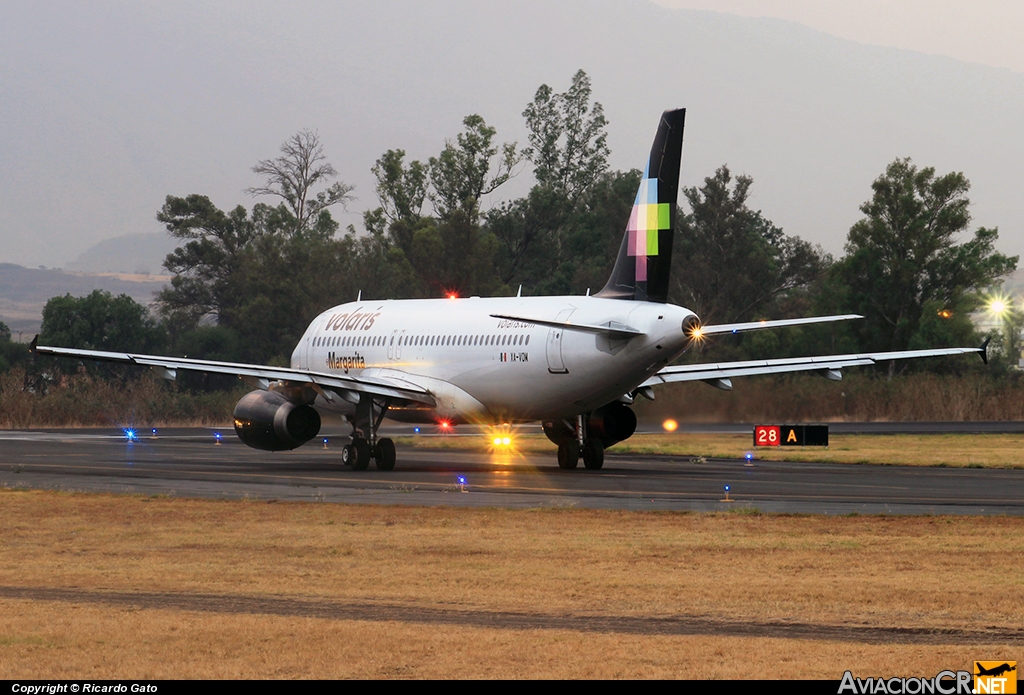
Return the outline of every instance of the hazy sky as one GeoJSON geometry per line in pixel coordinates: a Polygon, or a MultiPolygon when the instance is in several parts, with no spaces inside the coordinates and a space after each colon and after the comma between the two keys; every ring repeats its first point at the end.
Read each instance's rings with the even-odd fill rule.
{"type": "MultiPolygon", "coordinates": [[[[250,168],[302,127],[317,130],[341,180],[356,186],[357,201],[336,217],[361,229],[361,212],[376,205],[372,164],[386,149],[399,148],[420,161],[436,154],[468,114],[480,113],[502,141],[527,141],[522,111],[542,82],[563,91],[576,69],[585,69],[608,118],[612,169],[642,166],[660,110],[684,105],[688,110],[682,185],[697,186],[721,164],[755,179],[749,203],[781,227],[838,255],[874,180],[895,157],[908,157],[939,172],[962,171],[970,178],[973,224],[1000,227],[999,250],[1024,255],[1024,157],[1024,51],[1016,50],[1024,7],[1005,3],[899,0],[744,1],[740,0],[488,0],[304,0],[290,4],[271,0],[176,0],[172,2],[33,0],[0,4],[0,263],[64,265],[97,243],[130,234],[163,232],[155,217],[166,196],[202,192],[223,208],[254,204],[244,190],[260,183],[250,168]]],[[[485,208],[526,193],[532,179],[527,169],[483,203],[485,208]]]]}
{"type": "Polygon", "coordinates": [[[1024,50],[1020,47],[1024,33],[1024,3],[1020,0],[652,0],[666,7],[710,10],[752,17],[772,17],[795,21],[836,36],[865,43],[919,51],[1016,71],[1024,73],[1024,50]]]}

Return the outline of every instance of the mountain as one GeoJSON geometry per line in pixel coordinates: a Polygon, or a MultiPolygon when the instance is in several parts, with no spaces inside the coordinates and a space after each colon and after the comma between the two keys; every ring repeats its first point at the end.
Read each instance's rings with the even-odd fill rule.
{"type": "Polygon", "coordinates": [[[43,307],[50,298],[67,294],[74,296],[84,296],[99,288],[115,295],[126,294],[143,305],[153,304],[155,294],[169,281],[168,277],[108,273],[104,274],[74,273],[52,268],[26,268],[17,264],[0,263],[0,321],[5,322],[16,336],[20,330],[25,341],[39,331],[43,307]]]}
{"type": "Polygon", "coordinates": [[[122,236],[102,241],[92,246],[64,266],[67,270],[91,273],[127,273],[139,275],[161,274],[165,272],[162,267],[163,262],[167,255],[178,246],[179,241],[164,233],[143,233],[122,236]]]}
{"type": "MultiPolygon", "coordinates": [[[[754,178],[752,203],[783,228],[838,254],[873,181],[895,157],[911,156],[918,165],[962,171],[972,180],[975,223],[1001,227],[1003,252],[1024,253],[1023,151],[1024,75],[940,57],[844,41],[791,22],[667,8],[636,0],[497,1],[469,0],[283,3],[260,0],[158,4],[115,0],[77,3],[41,2],[0,4],[0,114],[0,228],[4,240],[0,260],[61,266],[101,240],[162,231],[153,217],[167,194],[208,193],[221,208],[253,203],[242,191],[260,182],[250,168],[301,128],[317,129],[330,160],[359,197],[341,221],[359,225],[361,211],[376,205],[370,168],[384,150],[403,147],[411,158],[427,159],[459,131],[464,115],[480,112],[502,140],[526,141],[521,112],[541,82],[563,91],[578,68],[586,70],[608,115],[613,167],[627,169],[641,164],[658,116],[666,107],[688,107],[682,184],[696,185],[723,163],[754,178]]],[[[485,203],[524,193],[531,181],[527,170],[485,203]]]]}

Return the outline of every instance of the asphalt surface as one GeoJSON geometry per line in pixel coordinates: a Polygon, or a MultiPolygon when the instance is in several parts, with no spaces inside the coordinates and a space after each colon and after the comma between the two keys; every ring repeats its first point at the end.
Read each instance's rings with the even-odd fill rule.
{"type": "Polygon", "coordinates": [[[0,431],[0,486],[197,497],[351,503],[511,507],[574,507],[614,509],[711,511],[750,506],[768,512],[843,514],[1024,514],[1024,471],[800,463],[711,459],[700,463],[686,457],[607,453],[603,471],[562,471],[556,467],[554,446],[548,455],[473,452],[399,447],[396,471],[353,471],[340,464],[340,440],[330,438],[326,448],[319,439],[293,452],[261,452],[246,447],[227,429],[218,441],[213,430],[193,429],[142,432],[138,441],[128,441],[118,430],[0,431]]]}

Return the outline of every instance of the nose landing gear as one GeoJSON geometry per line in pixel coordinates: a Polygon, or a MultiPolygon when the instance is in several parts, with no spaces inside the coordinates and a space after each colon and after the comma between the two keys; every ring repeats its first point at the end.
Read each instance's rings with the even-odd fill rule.
{"type": "Polygon", "coordinates": [[[372,397],[366,394],[360,394],[360,398],[353,421],[353,436],[352,443],[344,447],[342,453],[342,464],[359,471],[368,470],[372,458],[376,464],[377,470],[390,471],[396,467],[396,450],[393,440],[386,438],[378,439],[376,435],[390,404],[390,400],[385,400],[383,404],[374,403],[372,397]],[[370,434],[368,439],[360,435],[364,433],[370,434]],[[379,408],[379,412],[374,418],[374,410],[379,408]]]}

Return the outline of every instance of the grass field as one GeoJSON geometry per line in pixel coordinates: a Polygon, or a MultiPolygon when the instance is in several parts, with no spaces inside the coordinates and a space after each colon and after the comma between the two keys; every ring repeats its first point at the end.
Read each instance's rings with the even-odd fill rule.
{"type": "Polygon", "coordinates": [[[1018,566],[1024,550],[1024,519],[952,517],[842,517],[618,512],[614,511],[459,509],[194,500],[5,490],[0,499],[0,678],[477,677],[839,677],[846,668],[858,675],[933,675],[942,668],[968,668],[974,659],[1017,659],[1024,642],[1024,582],[1018,566]]]}
{"type": "MultiPolygon", "coordinates": [[[[717,434],[637,434],[608,451],[696,457],[742,458],[749,452],[759,459],[854,464],[864,463],[896,465],[1003,468],[1024,468],[1024,436],[1011,434],[853,435],[831,435],[829,448],[805,447],[753,448],[751,435],[717,434]]],[[[463,436],[455,437],[432,436],[428,437],[402,437],[399,441],[406,445],[436,448],[460,448],[485,451],[490,445],[486,437],[463,436]]],[[[551,452],[554,456],[555,446],[542,435],[527,435],[516,438],[516,446],[522,451],[551,452]]]]}

